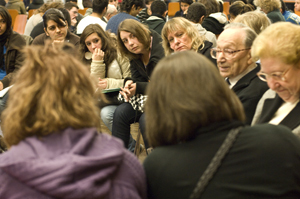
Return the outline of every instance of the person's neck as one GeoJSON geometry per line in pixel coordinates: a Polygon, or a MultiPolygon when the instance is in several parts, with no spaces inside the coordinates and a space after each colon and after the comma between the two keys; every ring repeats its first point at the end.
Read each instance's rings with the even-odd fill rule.
{"type": "Polygon", "coordinates": [[[146,65],[149,63],[150,57],[150,49],[146,50],[144,50],[141,55],[141,58],[145,66],[146,65]]]}
{"type": "Polygon", "coordinates": [[[103,16],[103,14],[101,14],[93,12],[90,16],[95,17],[97,17],[101,19],[103,16]]]}

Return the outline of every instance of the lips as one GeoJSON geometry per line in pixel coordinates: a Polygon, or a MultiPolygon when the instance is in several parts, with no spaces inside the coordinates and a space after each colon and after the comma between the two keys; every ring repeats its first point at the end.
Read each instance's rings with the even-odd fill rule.
{"type": "Polygon", "coordinates": [[[176,48],[176,51],[180,51],[184,49],[184,46],[179,46],[181,47],[176,48]]]}
{"type": "Polygon", "coordinates": [[[139,48],[137,47],[135,47],[131,49],[131,51],[135,51],[139,48]]]}

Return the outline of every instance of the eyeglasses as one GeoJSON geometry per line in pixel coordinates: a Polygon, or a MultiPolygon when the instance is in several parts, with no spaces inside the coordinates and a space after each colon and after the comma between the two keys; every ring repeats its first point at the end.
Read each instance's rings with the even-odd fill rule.
{"type": "Polygon", "coordinates": [[[248,50],[252,48],[250,48],[237,50],[223,49],[223,50],[216,48],[212,48],[210,52],[211,52],[211,54],[212,58],[217,59],[218,54],[221,52],[223,52],[224,56],[228,59],[230,59],[234,58],[235,53],[242,51],[248,50]]]}
{"type": "Polygon", "coordinates": [[[284,77],[288,71],[291,67],[288,67],[285,71],[281,72],[274,72],[270,74],[269,74],[262,72],[258,72],[257,75],[261,80],[267,82],[268,78],[272,77],[273,79],[277,81],[280,80],[284,81],[287,79],[284,77]]]}

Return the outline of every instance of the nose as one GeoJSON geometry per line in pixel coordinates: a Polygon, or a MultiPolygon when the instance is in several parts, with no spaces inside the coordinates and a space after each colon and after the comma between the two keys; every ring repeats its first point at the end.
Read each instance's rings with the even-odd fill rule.
{"type": "Polygon", "coordinates": [[[179,44],[180,43],[178,38],[174,37],[174,44],[179,44]]]}
{"type": "Polygon", "coordinates": [[[128,39],[128,43],[129,45],[133,45],[133,43],[131,39],[128,39]]]}
{"type": "Polygon", "coordinates": [[[60,32],[60,29],[57,25],[56,30],[56,32],[60,32]]]}
{"type": "Polygon", "coordinates": [[[95,49],[96,48],[96,44],[94,43],[90,44],[92,45],[92,49],[95,49]]]}
{"type": "Polygon", "coordinates": [[[224,55],[223,51],[220,51],[220,52],[216,54],[217,62],[224,62],[226,59],[224,55]]]}
{"type": "Polygon", "coordinates": [[[275,90],[277,89],[275,88],[277,88],[281,85],[277,82],[279,81],[277,81],[273,78],[272,77],[268,77],[267,79],[267,83],[270,89],[275,90]]]}

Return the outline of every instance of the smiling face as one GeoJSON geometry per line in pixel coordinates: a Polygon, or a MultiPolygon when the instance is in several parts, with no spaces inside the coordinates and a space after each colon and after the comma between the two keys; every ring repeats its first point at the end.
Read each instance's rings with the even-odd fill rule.
{"type": "Polygon", "coordinates": [[[168,37],[168,41],[170,45],[170,47],[174,52],[178,52],[182,51],[189,50],[192,48],[192,39],[188,36],[186,32],[182,30],[176,30],[178,31],[170,32],[169,31],[168,37]]]}
{"type": "Polygon", "coordinates": [[[125,31],[120,31],[120,37],[123,43],[128,50],[129,51],[134,54],[143,54],[145,50],[144,47],[145,46],[141,43],[139,41],[136,36],[129,32],[125,31]]]}
{"type": "Polygon", "coordinates": [[[97,48],[101,50],[102,46],[102,42],[100,37],[99,37],[97,33],[93,33],[87,37],[85,41],[86,46],[91,53],[94,53],[95,49],[97,48]]]}
{"type": "Polygon", "coordinates": [[[6,22],[2,17],[0,14],[0,36],[5,33],[5,32],[7,28],[6,22]]]}
{"type": "Polygon", "coordinates": [[[276,72],[282,72],[286,71],[285,75],[284,76],[285,80],[275,80],[275,79],[271,77],[267,79],[267,81],[269,88],[273,90],[286,102],[291,102],[291,103],[295,102],[299,100],[300,88],[300,69],[297,68],[292,65],[286,64],[282,62],[279,58],[262,58],[260,59],[261,63],[261,72],[263,72],[269,74],[276,72]]]}
{"type": "Polygon", "coordinates": [[[55,21],[51,20],[49,20],[47,24],[47,28],[44,28],[46,35],[50,37],[52,41],[56,40],[60,40],[61,41],[66,39],[68,27],[67,23],[60,19],[65,26],[61,26],[56,23],[55,21]]]}
{"type": "MultiPolygon", "coordinates": [[[[233,78],[245,71],[253,62],[251,58],[250,50],[242,50],[244,51],[240,51],[233,54],[229,57],[224,56],[224,52],[220,52],[217,56],[217,65],[219,69],[220,73],[222,77],[226,77],[233,78]]],[[[232,51],[240,50],[242,49],[246,49],[245,45],[244,44],[244,39],[246,35],[246,33],[241,31],[241,29],[227,29],[222,32],[218,38],[217,45],[217,49],[221,50],[221,51],[225,49],[232,51]]]]}

